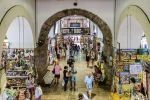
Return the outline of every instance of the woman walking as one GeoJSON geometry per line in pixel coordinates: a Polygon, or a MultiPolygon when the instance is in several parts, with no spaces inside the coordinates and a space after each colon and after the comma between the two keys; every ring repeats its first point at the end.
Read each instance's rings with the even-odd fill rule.
{"type": "Polygon", "coordinates": [[[59,66],[59,62],[56,62],[55,67],[54,65],[55,75],[55,83],[53,84],[59,84],[60,72],[62,69],[60,65],[59,66]]]}
{"type": "Polygon", "coordinates": [[[64,82],[64,91],[68,90],[67,89],[67,87],[68,81],[70,76],[68,70],[68,66],[64,66],[63,76],[64,82]]]}
{"type": "Polygon", "coordinates": [[[86,56],[87,68],[89,67],[90,55],[87,51],[86,56]]]}
{"type": "Polygon", "coordinates": [[[30,74],[29,72],[28,77],[26,80],[26,87],[29,92],[30,92],[30,97],[31,95],[30,100],[32,100],[32,97],[34,93],[35,88],[34,90],[34,78],[31,72],[30,74]]]}

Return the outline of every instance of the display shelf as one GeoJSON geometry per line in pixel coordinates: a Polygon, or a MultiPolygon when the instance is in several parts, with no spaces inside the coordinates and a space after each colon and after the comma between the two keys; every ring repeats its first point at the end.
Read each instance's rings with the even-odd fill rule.
{"type": "Polygon", "coordinates": [[[26,88],[26,86],[11,86],[12,88],[16,88],[14,87],[19,88],[26,88]]]}
{"type": "Polygon", "coordinates": [[[6,76],[6,78],[27,78],[29,76],[6,76]]]}
{"type": "Polygon", "coordinates": [[[30,71],[28,70],[7,70],[7,72],[11,72],[18,71],[22,72],[25,71],[30,71]]]}

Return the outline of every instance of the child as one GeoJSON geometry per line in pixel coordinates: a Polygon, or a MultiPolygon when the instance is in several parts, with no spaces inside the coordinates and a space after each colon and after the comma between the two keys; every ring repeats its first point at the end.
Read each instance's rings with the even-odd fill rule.
{"type": "Polygon", "coordinates": [[[35,93],[35,99],[38,100],[43,100],[41,98],[43,93],[41,88],[39,84],[39,83],[36,84],[35,93]]]}
{"type": "Polygon", "coordinates": [[[31,98],[30,93],[28,90],[24,92],[25,96],[25,100],[30,100],[30,96],[31,98]]]}

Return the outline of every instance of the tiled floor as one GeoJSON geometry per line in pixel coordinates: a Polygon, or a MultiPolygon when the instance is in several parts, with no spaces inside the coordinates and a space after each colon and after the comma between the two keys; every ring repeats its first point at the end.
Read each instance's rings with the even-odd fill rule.
{"type": "MultiPolygon", "coordinates": [[[[62,71],[61,73],[60,84],[56,85],[52,84],[50,88],[49,87],[45,88],[43,88],[43,92],[44,92],[42,99],[43,97],[43,100],[78,100],[78,93],[82,93],[86,94],[86,90],[85,88],[84,77],[85,77],[87,72],[92,72],[93,70],[94,69],[86,68],[86,66],[85,57],[82,55],[83,56],[75,57],[75,66],[77,69],[77,73],[78,71],[76,78],[77,84],[76,88],[78,89],[75,91],[71,91],[69,90],[65,92],[62,89],[61,82],[62,84],[62,71]]],[[[105,89],[94,84],[94,86],[92,92],[92,100],[112,100],[110,95],[110,91],[108,91],[105,89]]],[[[65,64],[66,66],[66,60],[62,61],[60,61],[60,64],[62,67],[63,68],[65,64]]],[[[50,66],[49,69],[52,69],[53,67],[54,66],[50,66]]],[[[68,88],[70,85],[71,84],[68,84],[68,88]]]]}

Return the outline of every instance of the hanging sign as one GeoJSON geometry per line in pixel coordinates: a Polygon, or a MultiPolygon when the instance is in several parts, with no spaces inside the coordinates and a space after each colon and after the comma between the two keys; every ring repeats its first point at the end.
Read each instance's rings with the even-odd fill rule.
{"type": "Polygon", "coordinates": [[[137,55],[137,59],[142,59],[143,60],[150,61],[150,55],[137,55]]]}
{"type": "Polygon", "coordinates": [[[143,70],[141,65],[140,64],[138,65],[130,65],[130,74],[138,74],[142,73],[143,70]]]}

